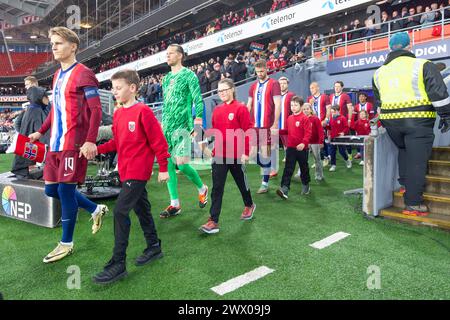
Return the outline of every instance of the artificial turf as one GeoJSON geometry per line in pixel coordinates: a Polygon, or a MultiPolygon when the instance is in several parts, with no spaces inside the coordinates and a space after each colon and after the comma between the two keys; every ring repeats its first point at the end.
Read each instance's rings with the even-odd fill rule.
{"type": "MultiPolygon", "coordinates": [[[[0,291],[6,299],[237,299],[450,299],[450,236],[448,232],[421,226],[412,226],[381,219],[369,220],[362,213],[360,196],[344,196],[342,191],[360,187],[362,183],[362,170],[355,160],[353,169],[346,169],[343,162],[338,160],[337,172],[325,172],[326,181],[322,183],[311,181],[311,195],[300,196],[301,183],[294,179],[288,201],[281,200],[275,193],[282,176],[271,180],[270,194],[256,195],[260,180],[258,166],[248,166],[249,179],[257,207],[253,221],[240,221],[243,204],[232,177],[228,177],[220,222],[220,233],[213,235],[200,234],[198,227],[207,221],[209,205],[204,209],[198,208],[196,188],[184,177],[179,175],[180,195],[183,213],[176,218],[159,220],[159,212],[168,205],[168,193],[165,185],[158,184],[154,177],[148,185],[149,196],[164,254],[163,258],[143,267],[135,267],[132,260],[144,250],[145,243],[136,215],[131,214],[132,226],[128,251],[128,277],[114,284],[102,286],[92,283],[91,277],[101,269],[111,256],[113,243],[113,214],[105,217],[103,228],[98,234],[92,236],[90,217],[86,212],[80,211],[75,233],[75,253],[59,262],[47,265],[41,259],[56,246],[61,234],[61,228],[49,229],[0,216],[0,291]],[[210,288],[263,265],[276,270],[265,277],[223,296],[216,295],[210,288]],[[348,232],[350,236],[322,250],[313,249],[309,245],[339,231],[348,232]],[[67,282],[71,274],[67,273],[70,266],[78,266],[81,273],[81,289],[68,289],[67,282]],[[367,283],[371,274],[367,271],[370,266],[380,267],[381,289],[369,289],[367,283]]],[[[9,171],[12,156],[1,154],[0,159],[0,172],[9,171]]],[[[200,174],[205,183],[211,187],[211,172],[203,169],[200,174]]],[[[115,201],[108,201],[111,212],[115,201]]]]}

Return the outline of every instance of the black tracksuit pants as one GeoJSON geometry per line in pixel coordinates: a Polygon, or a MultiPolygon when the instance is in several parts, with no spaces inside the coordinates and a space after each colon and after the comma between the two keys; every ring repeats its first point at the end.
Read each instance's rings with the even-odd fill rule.
{"type": "Polygon", "coordinates": [[[230,171],[240,191],[245,206],[250,208],[253,204],[253,202],[246,173],[245,165],[236,163],[236,160],[224,159],[220,159],[220,161],[214,160],[212,164],[212,176],[213,186],[211,198],[212,198],[212,202],[210,210],[210,215],[214,222],[218,223],[221,211],[224,189],[227,177],[228,171],[230,171]]]}
{"type": "Polygon", "coordinates": [[[291,179],[295,169],[297,161],[300,167],[301,175],[301,180],[303,185],[308,185],[310,181],[310,178],[308,162],[308,149],[299,152],[296,148],[287,148],[286,153],[286,160],[281,185],[286,187],[290,189],[291,179]]]}
{"type": "Polygon", "coordinates": [[[158,243],[158,239],[153,218],[151,214],[151,208],[146,189],[147,181],[135,180],[128,180],[123,182],[114,210],[114,224],[115,244],[113,252],[113,257],[114,261],[125,261],[126,257],[126,251],[128,244],[131,222],[129,214],[133,208],[138,217],[148,248],[157,243],[158,243]]]}
{"type": "Polygon", "coordinates": [[[433,127],[409,126],[394,126],[384,125],[390,137],[399,150],[398,160],[399,170],[399,183],[405,187],[406,191],[404,195],[404,200],[406,205],[413,206],[420,205],[423,201],[423,193],[425,189],[425,185],[426,181],[425,177],[427,172],[428,162],[431,156],[434,138],[433,127]]]}

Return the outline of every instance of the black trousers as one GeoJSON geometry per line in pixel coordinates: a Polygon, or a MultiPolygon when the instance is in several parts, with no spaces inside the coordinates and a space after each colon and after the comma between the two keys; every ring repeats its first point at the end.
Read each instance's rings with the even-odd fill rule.
{"type": "Polygon", "coordinates": [[[406,205],[415,206],[423,203],[423,193],[425,189],[426,176],[428,165],[428,161],[431,157],[434,135],[432,127],[422,127],[418,126],[414,127],[398,126],[385,126],[390,137],[399,150],[398,160],[399,170],[399,183],[405,186],[406,192],[403,197],[406,205]]]}
{"type": "Polygon", "coordinates": [[[114,210],[114,224],[115,244],[113,252],[113,259],[116,261],[125,261],[126,257],[126,251],[128,244],[131,222],[129,214],[133,208],[138,217],[148,248],[158,242],[158,239],[153,218],[151,214],[151,206],[148,200],[148,195],[145,187],[147,182],[148,181],[134,180],[128,180],[123,182],[114,210]]]}
{"type": "Polygon", "coordinates": [[[295,148],[287,148],[286,153],[286,159],[285,166],[282,179],[281,186],[284,187],[290,188],[291,180],[293,174],[295,170],[296,163],[298,162],[301,172],[301,180],[303,185],[308,185],[310,181],[310,178],[308,162],[308,150],[299,151],[295,148]]]}
{"type": "Polygon", "coordinates": [[[348,155],[346,149],[347,151],[347,146],[343,145],[336,145],[330,144],[329,147],[330,154],[331,160],[331,165],[336,165],[336,152],[338,148],[339,152],[345,161],[349,160],[348,159],[348,155]]]}
{"type": "Polygon", "coordinates": [[[212,198],[212,202],[210,210],[210,215],[214,222],[218,223],[221,211],[224,189],[228,173],[230,171],[241,194],[245,206],[250,208],[253,204],[253,202],[247,177],[245,165],[239,164],[229,164],[233,161],[220,159],[220,161],[213,161],[212,166],[212,176],[213,186],[211,198],[212,198]]]}

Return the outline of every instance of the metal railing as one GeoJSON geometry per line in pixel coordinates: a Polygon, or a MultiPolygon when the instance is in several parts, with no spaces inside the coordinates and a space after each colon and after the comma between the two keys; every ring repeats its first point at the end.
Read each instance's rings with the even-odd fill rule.
{"type": "Polygon", "coordinates": [[[449,23],[450,19],[445,19],[445,10],[450,10],[450,6],[437,10],[430,11],[429,13],[435,13],[440,12],[441,16],[441,19],[432,23],[427,23],[417,26],[404,28],[396,30],[391,30],[391,25],[394,21],[399,22],[403,20],[407,21],[409,18],[420,17],[426,13],[422,13],[402,18],[401,17],[396,19],[373,25],[373,29],[379,30],[383,26],[387,25],[388,31],[365,37],[359,37],[356,39],[351,39],[351,34],[355,32],[365,32],[368,28],[364,27],[351,30],[326,36],[319,39],[312,39],[312,48],[313,56],[317,53],[322,52],[326,52],[328,57],[330,54],[334,60],[337,49],[344,47],[344,56],[348,57],[348,46],[351,45],[363,42],[365,47],[365,54],[373,52],[373,41],[380,39],[387,38],[389,41],[392,34],[403,31],[411,31],[412,33],[411,45],[414,46],[416,42],[416,32],[426,29],[433,28],[436,26],[441,26],[441,39],[445,39],[445,24],[449,23]],[[322,45],[317,43],[328,42],[334,38],[336,39],[343,38],[340,42],[336,42],[329,44],[322,45]]]}

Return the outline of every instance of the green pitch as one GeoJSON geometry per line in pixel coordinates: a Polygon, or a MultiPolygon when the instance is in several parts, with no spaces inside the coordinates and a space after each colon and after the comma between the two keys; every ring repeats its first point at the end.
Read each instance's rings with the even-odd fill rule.
{"type": "MultiPolygon", "coordinates": [[[[265,195],[255,195],[260,182],[259,167],[251,166],[248,171],[254,198],[257,207],[254,220],[244,222],[239,220],[243,205],[238,191],[230,175],[228,179],[218,234],[209,236],[200,233],[197,228],[207,221],[209,207],[200,210],[197,203],[197,191],[184,177],[180,175],[180,194],[183,213],[178,217],[167,220],[159,220],[159,211],[167,206],[169,197],[166,186],[158,184],[154,178],[148,185],[149,197],[165,257],[144,267],[135,267],[132,260],[144,250],[145,243],[137,218],[132,214],[132,227],[128,252],[128,277],[112,285],[101,286],[91,283],[91,277],[101,269],[111,256],[113,241],[113,214],[106,217],[102,230],[95,236],[91,235],[91,224],[88,213],[80,211],[75,233],[75,251],[73,255],[53,264],[45,265],[41,260],[57,243],[61,234],[60,228],[47,229],[0,216],[0,291],[6,299],[256,299],[450,299],[449,265],[450,233],[425,227],[417,227],[380,219],[368,220],[362,214],[360,196],[343,196],[343,191],[360,187],[362,183],[362,168],[356,165],[348,171],[339,159],[336,173],[325,172],[326,182],[319,184],[313,181],[310,196],[300,196],[301,183],[295,179],[287,202],[275,195],[281,176],[271,180],[270,193],[265,195]],[[276,270],[265,277],[223,296],[216,295],[211,288],[261,266],[276,270]],[[309,245],[339,231],[348,232],[350,236],[322,250],[313,249],[309,245]],[[70,266],[77,266],[81,273],[81,289],[68,289],[67,282],[71,274],[70,266]],[[380,289],[368,289],[367,283],[372,274],[367,272],[371,265],[378,267],[380,272],[380,289]]],[[[1,172],[9,170],[12,157],[1,154],[0,159],[1,172]]],[[[211,187],[211,175],[208,169],[200,172],[202,178],[211,187]]],[[[114,201],[108,203],[112,213],[114,201]]]]}

